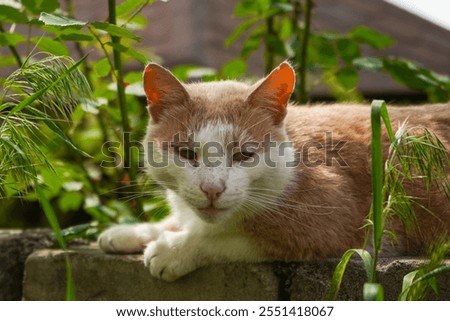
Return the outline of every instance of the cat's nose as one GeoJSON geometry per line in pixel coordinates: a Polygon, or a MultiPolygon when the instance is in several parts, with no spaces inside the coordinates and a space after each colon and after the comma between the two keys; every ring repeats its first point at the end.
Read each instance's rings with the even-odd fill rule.
{"type": "Polygon", "coordinates": [[[225,184],[223,182],[219,182],[217,183],[201,183],[200,188],[210,201],[213,202],[224,192],[225,188],[225,184]]]}

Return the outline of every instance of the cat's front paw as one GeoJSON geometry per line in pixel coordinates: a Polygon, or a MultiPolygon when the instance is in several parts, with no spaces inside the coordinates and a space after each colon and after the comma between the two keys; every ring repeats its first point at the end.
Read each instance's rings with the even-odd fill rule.
{"type": "Polygon", "coordinates": [[[146,245],[157,238],[161,231],[153,225],[144,223],[145,224],[125,225],[117,225],[110,228],[101,233],[98,239],[99,246],[105,253],[120,253],[125,254],[138,253],[142,253],[146,245]]]}
{"type": "Polygon", "coordinates": [[[171,282],[176,280],[181,277],[196,269],[195,257],[186,244],[186,241],[180,237],[174,236],[167,237],[165,235],[155,241],[150,243],[144,251],[144,263],[150,270],[151,276],[171,282]]]}

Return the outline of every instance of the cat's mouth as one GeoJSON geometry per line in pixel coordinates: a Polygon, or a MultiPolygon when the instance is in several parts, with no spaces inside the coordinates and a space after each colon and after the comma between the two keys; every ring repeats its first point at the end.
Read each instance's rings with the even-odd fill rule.
{"type": "Polygon", "coordinates": [[[199,208],[198,210],[201,214],[204,219],[208,221],[213,221],[220,217],[224,213],[229,209],[218,208],[213,205],[209,205],[208,207],[204,208],[199,208]]]}

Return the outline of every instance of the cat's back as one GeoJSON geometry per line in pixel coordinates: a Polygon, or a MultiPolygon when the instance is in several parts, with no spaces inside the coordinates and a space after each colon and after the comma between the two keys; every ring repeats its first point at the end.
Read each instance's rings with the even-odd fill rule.
{"type": "MultiPolygon", "coordinates": [[[[308,234],[308,238],[299,240],[297,246],[304,248],[316,244],[321,244],[319,253],[303,252],[302,257],[328,256],[339,255],[343,250],[357,246],[362,241],[363,235],[361,228],[364,224],[371,205],[371,112],[370,105],[337,105],[290,106],[285,121],[286,131],[300,158],[296,178],[296,188],[291,188],[286,198],[290,200],[292,204],[297,203],[307,204],[312,207],[306,210],[300,208],[296,211],[290,211],[293,218],[316,228],[302,231],[303,235],[308,234]]],[[[408,186],[407,191],[416,195],[424,207],[417,206],[418,226],[422,226],[421,233],[412,233],[409,238],[409,246],[419,248],[444,231],[450,231],[450,202],[440,190],[427,194],[423,189],[416,190],[415,186],[408,186]],[[437,216],[430,217],[428,209],[437,216]]],[[[389,114],[394,132],[407,120],[407,128],[427,128],[438,136],[450,152],[450,104],[438,104],[413,107],[388,107],[389,114]]],[[[383,150],[386,158],[389,147],[389,143],[385,133],[383,150]]],[[[304,226],[294,226],[293,231],[301,230],[304,226]]],[[[397,231],[400,238],[403,232],[400,227],[397,231]]],[[[293,225],[289,220],[284,227],[293,225]]],[[[288,251],[282,255],[289,256],[288,251]]]]}
{"type": "MultiPolygon", "coordinates": [[[[323,138],[324,134],[332,135],[334,139],[350,141],[358,141],[362,143],[369,144],[371,135],[371,109],[369,104],[365,105],[355,104],[334,104],[330,105],[290,106],[286,117],[285,124],[288,134],[293,141],[307,141],[313,139],[319,139],[323,138]]],[[[435,132],[448,148],[450,144],[450,103],[438,104],[407,107],[388,107],[389,115],[394,132],[398,129],[399,125],[406,121],[408,127],[425,127],[435,132]]]]}

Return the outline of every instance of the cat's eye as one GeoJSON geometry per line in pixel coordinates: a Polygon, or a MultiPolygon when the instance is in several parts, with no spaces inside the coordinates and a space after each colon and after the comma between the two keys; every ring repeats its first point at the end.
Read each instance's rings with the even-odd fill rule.
{"type": "Polygon", "coordinates": [[[255,156],[255,152],[249,151],[243,151],[245,150],[238,152],[234,154],[233,155],[233,161],[235,162],[239,162],[248,160],[254,157],[255,156]]]}
{"type": "Polygon", "coordinates": [[[178,148],[178,153],[180,157],[190,160],[195,160],[197,155],[196,156],[196,152],[188,148],[183,147],[179,147],[181,148],[178,148]]]}

